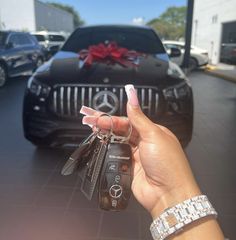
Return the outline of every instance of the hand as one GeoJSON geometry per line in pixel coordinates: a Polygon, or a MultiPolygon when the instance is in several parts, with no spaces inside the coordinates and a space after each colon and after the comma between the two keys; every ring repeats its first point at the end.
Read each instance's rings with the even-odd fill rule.
{"type": "MultiPolygon", "coordinates": [[[[135,197],[152,215],[155,219],[166,208],[176,204],[201,193],[195,181],[187,160],[185,155],[179,142],[173,133],[165,127],[155,124],[144,115],[139,106],[135,90],[132,85],[126,85],[126,92],[129,100],[127,104],[127,112],[128,118],[133,127],[130,143],[132,145],[133,155],[133,168],[134,176],[132,184],[132,190],[135,197]]],[[[83,124],[93,125],[97,124],[99,128],[105,129],[109,129],[111,124],[109,117],[104,117],[98,118],[102,113],[86,107],[82,107],[81,112],[86,115],[83,119],[83,124]]],[[[113,121],[113,127],[115,132],[121,134],[126,134],[129,127],[127,119],[120,117],[112,117],[113,121]]]]}

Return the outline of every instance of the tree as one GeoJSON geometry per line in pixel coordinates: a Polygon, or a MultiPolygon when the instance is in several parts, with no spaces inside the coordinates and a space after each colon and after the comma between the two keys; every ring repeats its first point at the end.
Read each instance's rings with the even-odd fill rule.
{"type": "Polygon", "coordinates": [[[184,38],[185,33],[186,13],[187,9],[186,6],[182,6],[184,7],[170,7],[163,13],[157,18],[151,20],[146,24],[154,28],[159,34],[161,38],[171,40],[179,40],[180,38],[184,38]]]}
{"type": "Polygon", "coordinates": [[[61,4],[61,3],[52,2],[48,2],[48,4],[60,9],[61,9],[68,12],[69,13],[73,15],[73,22],[74,28],[78,27],[85,24],[84,23],[84,22],[80,17],[79,13],[75,10],[73,6],[61,4]]]}

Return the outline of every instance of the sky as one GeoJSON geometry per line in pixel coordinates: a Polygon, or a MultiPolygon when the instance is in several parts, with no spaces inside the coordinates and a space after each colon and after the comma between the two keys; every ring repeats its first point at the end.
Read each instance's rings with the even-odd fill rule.
{"type": "Polygon", "coordinates": [[[169,6],[182,6],[186,5],[186,0],[47,0],[53,2],[57,2],[70,5],[74,7],[79,13],[82,19],[88,24],[115,24],[113,23],[130,24],[134,23],[137,24],[144,23],[152,19],[157,17],[166,10],[169,6]]]}

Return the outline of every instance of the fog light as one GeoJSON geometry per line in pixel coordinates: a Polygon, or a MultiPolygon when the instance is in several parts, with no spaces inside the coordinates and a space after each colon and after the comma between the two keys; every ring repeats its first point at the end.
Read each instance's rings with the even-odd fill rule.
{"type": "Polygon", "coordinates": [[[38,111],[40,110],[40,107],[37,105],[33,107],[33,110],[38,111]]]}

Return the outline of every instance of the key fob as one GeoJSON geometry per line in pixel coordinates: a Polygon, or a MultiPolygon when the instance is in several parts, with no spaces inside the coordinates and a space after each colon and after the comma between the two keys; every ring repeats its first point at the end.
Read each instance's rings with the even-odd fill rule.
{"type": "Polygon", "coordinates": [[[132,153],[130,145],[127,143],[109,143],[108,148],[101,173],[99,188],[99,205],[101,209],[115,211],[123,210],[127,207],[129,199],[131,194],[132,172],[132,164],[131,159],[132,153]]]}

